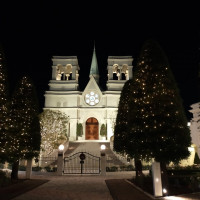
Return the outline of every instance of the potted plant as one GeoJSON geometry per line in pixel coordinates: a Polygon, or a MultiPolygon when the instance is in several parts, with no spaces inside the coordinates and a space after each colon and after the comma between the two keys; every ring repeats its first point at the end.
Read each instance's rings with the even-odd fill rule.
{"type": "Polygon", "coordinates": [[[106,124],[103,124],[101,125],[100,134],[103,140],[106,140],[107,134],[107,129],[105,125],[106,124]]]}

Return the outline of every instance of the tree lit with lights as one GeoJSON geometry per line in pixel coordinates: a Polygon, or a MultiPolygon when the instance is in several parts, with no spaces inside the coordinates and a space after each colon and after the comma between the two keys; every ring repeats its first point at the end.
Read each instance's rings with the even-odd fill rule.
{"type": "Polygon", "coordinates": [[[171,162],[177,163],[181,160],[187,158],[189,154],[188,148],[191,144],[191,140],[189,128],[187,126],[187,122],[181,98],[178,91],[175,80],[169,66],[168,59],[158,43],[152,40],[148,40],[144,44],[141,50],[137,65],[133,73],[133,80],[123,88],[122,95],[127,94],[127,97],[122,98],[127,100],[123,103],[120,102],[119,107],[116,127],[117,136],[115,133],[116,140],[114,140],[114,146],[118,151],[123,150],[129,155],[134,158],[138,158],[142,160],[149,160],[154,159],[159,162],[164,166],[171,162]],[[118,132],[117,129],[121,124],[128,125],[118,132]],[[128,100],[128,108],[124,111],[123,106],[124,108],[128,100]],[[123,145],[117,141],[121,139],[123,141],[123,145]],[[128,114],[125,118],[124,112],[128,114]]]}
{"type": "Polygon", "coordinates": [[[40,149],[40,143],[41,139],[40,134],[40,128],[38,115],[39,113],[38,108],[38,104],[34,87],[32,82],[29,77],[24,76],[19,82],[14,92],[11,103],[10,119],[11,119],[9,131],[9,139],[8,143],[9,151],[9,162],[12,163],[12,171],[11,178],[16,179],[19,177],[17,175],[19,163],[19,159],[30,159],[34,157],[38,156],[40,149]]]}
{"type": "Polygon", "coordinates": [[[8,85],[6,69],[5,63],[5,59],[3,51],[1,45],[0,47],[0,160],[3,161],[6,159],[6,144],[7,140],[8,124],[8,112],[9,108],[8,93],[8,85]]]}
{"type": "MultiPolygon", "coordinates": [[[[186,117],[179,92],[174,78],[169,66],[168,60],[165,54],[157,42],[149,40],[142,47],[136,71],[134,74],[134,80],[139,87],[136,91],[133,87],[133,94],[130,103],[130,110],[135,112],[130,112],[129,119],[129,126],[130,130],[129,134],[130,144],[138,143],[143,147],[143,151],[141,148],[141,158],[144,159],[155,158],[156,161],[167,163],[172,162],[178,163],[179,161],[188,157],[189,153],[188,148],[191,144],[191,139],[186,117]]],[[[131,144],[129,148],[131,148],[131,144]]]]}
{"type": "Polygon", "coordinates": [[[43,155],[49,155],[55,150],[53,149],[58,149],[58,146],[66,141],[67,141],[67,132],[68,118],[66,114],[60,111],[56,110],[52,110],[46,109],[48,110],[44,110],[39,116],[40,120],[41,134],[41,150],[43,155]]]}
{"type": "Polygon", "coordinates": [[[126,147],[128,132],[128,123],[127,119],[129,111],[129,106],[131,87],[131,80],[128,80],[125,84],[121,93],[119,104],[117,117],[116,120],[116,124],[114,130],[114,150],[122,154],[126,153],[126,147]]]}

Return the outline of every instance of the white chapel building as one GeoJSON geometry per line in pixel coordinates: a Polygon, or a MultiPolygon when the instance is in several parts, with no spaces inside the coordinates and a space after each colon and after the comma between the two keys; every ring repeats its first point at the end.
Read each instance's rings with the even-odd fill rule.
{"type": "Polygon", "coordinates": [[[76,141],[77,139],[76,133],[77,123],[81,123],[83,127],[83,133],[82,140],[100,140],[104,139],[100,135],[100,129],[103,123],[107,128],[107,139],[109,142],[114,133],[114,128],[118,107],[121,91],[126,81],[132,78],[132,64],[133,60],[132,56],[109,56],[107,62],[107,90],[102,92],[98,84],[99,80],[98,65],[95,50],[94,48],[89,77],[91,77],[84,91],[79,91],[79,84],[78,80],[79,76],[79,66],[77,56],[54,56],[52,59],[53,63],[52,68],[52,79],[49,83],[49,91],[45,91],[45,105],[44,109],[58,110],[64,112],[69,117],[68,132],[67,134],[70,141],[76,141]]]}

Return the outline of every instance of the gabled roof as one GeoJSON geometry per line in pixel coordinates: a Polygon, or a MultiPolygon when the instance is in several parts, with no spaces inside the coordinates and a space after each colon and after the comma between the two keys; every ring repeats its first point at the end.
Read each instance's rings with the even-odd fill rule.
{"type": "Polygon", "coordinates": [[[92,76],[94,75],[90,75],[90,79],[86,87],[83,92],[84,93],[91,90],[95,90],[99,92],[100,94],[101,92],[101,91],[94,77],[92,76]]]}

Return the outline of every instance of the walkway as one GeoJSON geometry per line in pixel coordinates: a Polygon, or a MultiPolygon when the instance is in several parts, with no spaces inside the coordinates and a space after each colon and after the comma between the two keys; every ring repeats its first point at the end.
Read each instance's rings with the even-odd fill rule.
{"type": "Polygon", "coordinates": [[[110,194],[110,192],[105,182],[106,179],[120,179],[118,178],[124,179],[132,177],[132,173],[128,172],[129,173],[113,173],[110,175],[104,176],[84,175],[80,176],[82,175],[52,176],[34,176],[33,178],[47,179],[51,180],[49,182],[45,183],[40,186],[17,197],[13,199],[16,200],[36,200],[34,199],[41,200],[113,200],[113,199],[110,194]]]}
{"type": "MultiPolygon", "coordinates": [[[[132,185],[125,180],[133,177],[133,172],[113,172],[111,173],[107,173],[107,176],[87,175],[70,175],[58,176],[34,175],[31,180],[27,180],[22,184],[17,185],[10,190],[6,191],[14,193],[19,189],[25,193],[13,198],[13,200],[150,200],[154,197],[145,194],[137,189],[132,185]],[[47,182],[42,181],[46,179],[50,180],[47,182]],[[26,190],[31,188],[35,188],[28,191],[26,190]],[[35,186],[37,181],[38,187],[35,186]]],[[[156,200],[200,200],[200,193],[196,194],[191,194],[179,196],[171,197],[164,197],[156,200]]],[[[4,200],[2,193],[0,191],[0,199],[4,200]]]]}

